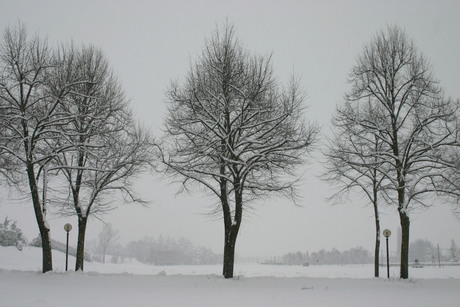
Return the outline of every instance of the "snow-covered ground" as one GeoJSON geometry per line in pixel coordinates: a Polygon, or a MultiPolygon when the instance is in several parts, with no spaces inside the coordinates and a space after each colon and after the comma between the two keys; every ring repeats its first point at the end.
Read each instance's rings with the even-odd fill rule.
{"type": "MultiPolygon", "coordinates": [[[[458,306],[460,301],[460,266],[428,267],[410,270],[411,280],[399,280],[397,267],[391,267],[391,278],[372,278],[373,270],[372,265],[342,266],[279,266],[255,264],[236,264],[235,271],[238,277],[232,280],[225,280],[220,276],[221,266],[165,266],[159,267],[142,264],[134,260],[119,264],[85,263],[85,272],[64,272],[65,264],[65,255],[59,252],[53,254],[55,271],[44,274],[40,273],[41,263],[41,250],[37,248],[27,247],[20,251],[13,247],[0,247],[0,306],[166,306],[355,306],[458,306]]],[[[69,268],[74,266],[74,258],[69,256],[69,268]]],[[[387,275],[383,267],[381,275],[387,275]]]]}

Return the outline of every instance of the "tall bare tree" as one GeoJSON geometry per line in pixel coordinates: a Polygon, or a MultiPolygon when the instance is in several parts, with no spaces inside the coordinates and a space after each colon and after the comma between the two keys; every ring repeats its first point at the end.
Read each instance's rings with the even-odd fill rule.
{"type": "Polygon", "coordinates": [[[54,129],[59,123],[66,120],[64,115],[57,112],[59,106],[77,80],[73,80],[70,75],[63,75],[51,86],[49,77],[64,68],[61,64],[53,61],[50,50],[46,41],[38,36],[29,37],[24,25],[20,23],[14,27],[7,27],[2,34],[0,44],[0,126],[2,130],[0,137],[0,144],[2,159],[10,159],[18,166],[15,170],[15,175],[25,175],[41,238],[43,254],[43,272],[52,271],[52,257],[49,233],[50,229],[46,219],[46,208],[40,193],[40,187],[39,182],[43,167],[50,161],[55,154],[63,150],[63,147],[49,147],[46,141],[63,137],[54,129]]]}
{"type": "MultiPolygon", "coordinates": [[[[362,109],[346,108],[351,106],[349,104],[342,108],[337,108],[336,114],[332,122],[335,129],[335,132],[325,153],[326,161],[325,166],[326,170],[322,176],[324,180],[331,182],[340,188],[331,198],[338,202],[342,202],[349,192],[356,189],[364,194],[372,205],[374,213],[375,229],[374,272],[374,277],[379,277],[380,232],[379,195],[385,192],[385,176],[382,172],[383,162],[376,153],[380,152],[383,148],[383,144],[381,140],[364,128],[355,124],[356,113],[362,112],[362,109]]],[[[379,114],[370,108],[369,118],[379,114]]]]}
{"type": "Polygon", "coordinates": [[[108,62],[101,51],[91,46],[76,50],[72,47],[62,49],[63,58],[74,59],[68,66],[72,73],[85,82],[75,86],[60,106],[60,111],[72,120],[56,128],[66,136],[65,140],[57,139],[61,146],[66,146],[67,150],[56,155],[51,163],[50,173],[60,176],[67,183],[67,187],[58,181],[58,189],[50,185],[50,200],[60,205],[62,214],[76,215],[78,219],[78,237],[75,270],[83,270],[85,238],[88,219],[92,214],[96,216],[116,208],[114,192],[121,192],[125,201],[145,203],[134,192],[132,180],[150,166],[153,158],[151,149],[152,141],[148,131],[135,123],[124,94],[119,83],[109,68],[108,62]]]}
{"type": "Polygon", "coordinates": [[[433,183],[445,172],[446,164],[434,154],[443,148],[457,144],[456,114],[458,105],[450,100],[444,99],[442,90],[432,75],[432,69],[426,60],[417,50],[404,31],[397,27],[389,27],[386,32],[381,32],[364,48],[350,74],[351,89],[346,93],[344,109],[356,109],[354,116],[350,118],[351,123],[371,136],[371,140],[377,139],[382,145],[382,150],[370,151],[367,156],[376,158],[379,162],[379,170],[388,182],[385,187],[385,191],[390,196],[387,200],[396,206],[399,215],[402,232],[400,277],[405,279],[409,277],[408,261],[409,249],[410,212],[413,207],[418,205],[429,206],[427,194],[440,192],[433,183]]]}
{"type": "Polygon", "coordinates": [[[166,171],[173,176],[182,180],[185,189],[194,184],[204,188],[219,200],[218,211],[222,214],[224,223],[224,255],[223,274],[225,278],[233,278],[233,271],[235,247],[244,212],[253,201],[275,194],[295,198],[296,171],[304,162],[317,134],[317,127],[305,123],[303,109],[303,96],[295,80],[284,90],[280,90],[272,75],[271,57],[254,55],[243,49],[235,35],[233,26],[226,24],[222,29],[217,29],[211,39],[207,41],[200,57],[191,68],[184,83],[173,82],[168,92],[168,110],[165,139],[161,149],[163,161],[167,167],[166,171]]]}

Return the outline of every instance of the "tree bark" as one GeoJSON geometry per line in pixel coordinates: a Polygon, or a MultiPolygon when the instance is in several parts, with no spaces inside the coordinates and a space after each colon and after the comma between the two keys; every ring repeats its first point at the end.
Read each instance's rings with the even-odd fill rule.
{"type": "Polygon", "coordinates": [[[35,173],[33,167],[33,165],[29,163],[27,166],[27,171],[29,183],[35,215],[36,219],[39,229],[41,239],[42,249],[42,272],[45,273],[53,270],[52,259],[52,254],[51,243],[48,226],[45,221],[45,217],[42,210],[42,205],[40,201],[35,173]]]}
{"type": "Polygon", "coordinates": [[[242,189],[238,178],[236,183],[234,184],[235,202],[235,216],[232,220],[230,209],[227,202],[225,207],[227,210],[227,214],[224,214],[225,236],[224,247],[223,272],[224,278],[233,278],[234,269],[235,247],[238,234],[241,223],[242,217],[242,189]]]}
{"type": "Polygon", "coordinates": [[[235,218],[229,226],[231,227],[226,227],[225,234],[224,259],[224,270],[223,274],[225,278],[233,278],[234,263],[235,251],[236,240],[238,235],[242,219],[243,206],[242,187],[241,183],[239,178],[236,178],[234,186],[235,200],[235,218]]]}
{"type": "Polygon", "coordinates": [[[374,277],[379,277],[379,260],[380,254],[379,256],[380,248],[380,222],[378,214],[378,212],[376,212],[375,220],[376,234],[374,260],[374,277]]]}
{"type": "Polygon", "coordinates": [[[79,217],[78,220],[78,232],[77,251],[76,258],[75,271],[84,270],[84,254],[85,238],[87,222],[87,217],[79,217]]]}
{"type": "Polygon", "coordinates": [[[41,238],[42,242],[42,272],[45,273],[53,270],[52,259],[52,253],[51,242],[48,229],[44,230],[46,231],[40,231],[41,238]]]}
{"type": "MultiPolygon", "coordinates": [[[[405,174],[400,171],[398,171],[398,210],[400,218],[401,232],[401,242],[400,265],[400,279],[409,279],[409,243],[410,221],[409,217],[407,214],[406,193],[405,191],[406,187],[405,174]]],[[[400,161],[396,161],[397,167],[398,170],[401,170],[402,168],[400,161]]]]}
{"type": "MultiPolygon", "coordinates": [[[[380,222],[378,206],[378,188],[377,181],[374,179],[373,182],[373,203],[374,213],[376,232],[375,248],[374,257],[374,277],[379,277],[379,263],[380,241],[380,222]]],[[[375,178],[376,178],[376,172],[374,169],[373,178],[375,178]]]]}
{"type": "Polygon", "coordinates": [[[224,278],[233,278],[234,274],[234,267],[235,249],[237,236],[239,227],[234,227],[237,225],[233,225],[229,229],[225,229],[225,242],[224,247],[223,270],[223,274],[224,278]]]}
{"type": "Polygon", "coordinates": [[[401,243],[401,253],[400,258],[401,256],[400,265],[400,278],[405,279],[409,279],[409,240],[410,220],[408,215],[403,211],[399,210],[400,222],[402,232],[401,243]]]}

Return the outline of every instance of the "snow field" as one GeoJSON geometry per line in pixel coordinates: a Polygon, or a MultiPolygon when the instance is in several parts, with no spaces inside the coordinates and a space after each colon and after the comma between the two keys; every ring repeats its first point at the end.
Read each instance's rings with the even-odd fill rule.
{"type": "MultiPolygon", "coordinates": [[[[460,298],[460,267],[427,267],[420,269],[411,269],[411,280],[402,280],[395,278],[372,278],[372,265],[354,266],[280,266],[253,264],[236,265],[235,270],[237,277],[231,280],[226,280],[220,276],[220,266],[169,266],[159,267],[146,265],[135,261],[119,264],[85,263],[85,272],[63,271],[66,256],[58,252],[54,252],[55,271],[44,274],[40,273],[41,250],[37,248],[25,247],[22,252],[13,247],[0,247],[0,306],[173,306],[308,306],[392,306],[458,306],[460,298]]],[[[69,267],[73,268],[74,258],[69,256],[69,267]]],[[[397,267],[392,268],[392,274],[397,275],[397,267]]],[[[386,271],[382,267],[382,276],[386,271]]]]}

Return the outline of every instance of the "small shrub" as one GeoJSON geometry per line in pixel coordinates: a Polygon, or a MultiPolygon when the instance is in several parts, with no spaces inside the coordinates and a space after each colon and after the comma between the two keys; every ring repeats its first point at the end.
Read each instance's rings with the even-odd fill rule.
{"type": "Polygon", "coordinates": [[[25,244],[25,239],[23,236],[21,229],[17,227],[16,221],[12,221],[10,220],[6,217],[3,223],[0,223],[0,246],[21,246],[25,244]]]}

